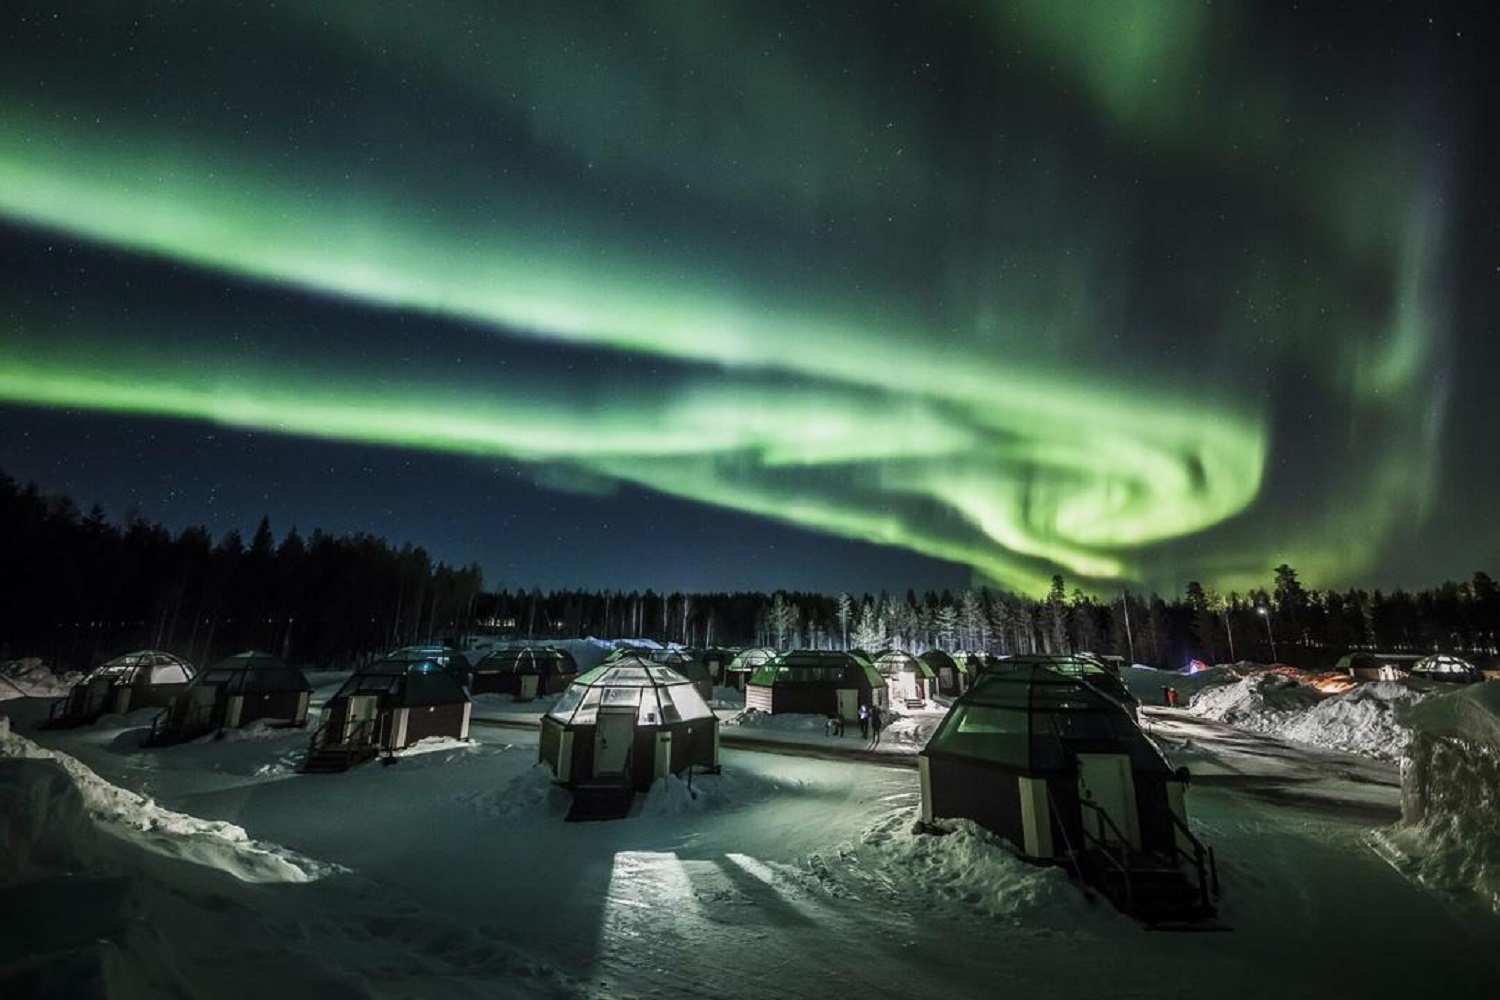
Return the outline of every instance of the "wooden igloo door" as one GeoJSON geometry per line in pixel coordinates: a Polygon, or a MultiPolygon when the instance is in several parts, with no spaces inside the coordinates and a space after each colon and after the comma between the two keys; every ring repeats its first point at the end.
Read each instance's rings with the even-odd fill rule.
{"type": "Polygon", "coordinates": [[[1130,848],[1139,849],[1141,845],[1131,759],[1127,754],[1081,753],[1076,755],[1078,774],[1078,795],[1082,803],[1091,803],[1094,808],[1081,805],[1083,827],[1098,840],[1107,843],[1119,843],[1123,839],[1130,848]],[[1099,815],[1100,811],[1106,814],[1111,822],[1107,822],[1099,815]]]}
{"type": "Polygon", "coordinates": [[[597,716],[594,744],[593,777],[620,775],[625,773],[629,765],[629,756],[635,733],[636,709],[632,708],[620,710],[600,709],[597,716]]]}

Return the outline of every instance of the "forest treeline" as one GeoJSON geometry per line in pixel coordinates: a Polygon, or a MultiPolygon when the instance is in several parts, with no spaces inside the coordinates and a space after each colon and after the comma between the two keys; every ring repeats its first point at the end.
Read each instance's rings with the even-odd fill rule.
{"type": "Polygon", "coordinates": [[[203,664],[246,647],[265,649],[298,664],[344,667],[398,645],[448,639],[474,631],[516,638],[639,637],[690,645],[981,650],[994,653],[1092,651],[1171,669],[1189,662],[1277,661],[1309,668],[1325,667],[1352,648],[1416,652],[1450,650],[1483,662],[1494,657],[1500,630],[1500,587],[1484,572],[1419,592],[1305,589],[1292,566],[1279,566],[1264,589],[1222,595],[1193,582],[1173,597],[1126,591],[1100,598],[1054,577],[1049,594],[1036,598],[989,588],[904,594],[712,593],[504,590],[487,593],[479,565],[456,567],[433,561],[424,549],[363,534],[336,536],[317,530],[305,537],[294,528],[278,538],[264,517],[248,541],[233,529],[215,540],[202,526],[176,532],[135,516],[112,524],[97,505],[84,513],[68,498],[49,497],[0,473],[0,659],[34,654],[56,664],[82,668],[132,647],[163,647],[203,664]]]}

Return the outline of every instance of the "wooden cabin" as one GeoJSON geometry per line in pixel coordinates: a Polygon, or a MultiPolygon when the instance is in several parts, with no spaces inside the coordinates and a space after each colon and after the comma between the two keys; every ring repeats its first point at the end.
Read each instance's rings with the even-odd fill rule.
{"type": "MultiPolygon", "coordinates": [[[[606,789],[611,805],[628,805],[633,790],[646,790],[655,779],[694,768],[717,771],[719,754],[718,720],[691,682],[673,669],[640,656],[626,656],[579,676],[542,720],[539,760],[550,765],[557,782],[575,790],[575,804],[580,790],[606,789]]],[[[609,818],[601,815],[576,818],[609,818]]]]}
{"type": "Polygon", "coordinates": [[[185,690],[197,672],[188,660],[160,650],[140,650],[118,656],[98,666],[75,685],[66,696],[54,704],[44,728],[66,728],[88,724],[107,714],[121,714],[145,708],[165,708],[185,690]]]}
{"type": "Polygon", "coordinates": [[[951,655],[943,650],[931,649],[916,657],[932,672],[935,693],[946,695],[957,695],[966,689],[969,674],[968,659],[965,654],[951,655]]]}
{"type": "Polygon", "coordinates": [[[764,663],[751,675],[746,687],[746,707],[773,714],[796,713],[841,717],[847,722],[857,721],[861,704],[884,710],[889,704],[885,680],[868,659],[850,652],[803,650],[782,654],[764,663]]]}
{"type": "Polygon", "coordinates": [[[750,678],[757,669],[777,656],[777,651],[768,647],[747,647],[736,652],[725,668],[725,685],[740,690],[745,690],[750,678]]]}
{"type": "Polygon", "coordinates": [[[979,669],[979,675],[995,672],[1008,672],[1035,666],[1043,666],[1069,677],[1080,679],[1122,706],[1133,720],[1138,720],[1140,703],[1121,676],[1107,668],[1104,663],[1091,653],[1072,654],[1021,654],[1005,657],[985,657],[979,669]]]}
{"type": "Polygon", "coordinates": [[[311,686],[300,669],[289,666],[271,654],[254,651],[245,651],[221,661],[199,673],[156,719],[146,745],[162,745],[187,741],[217,730],[238,728],[253,722],[262,721],[293,727],[306,726],[311,686]]]}
{"type": "Polygon", "coordinates": [[[471,676],[470,689],[472,694],[503,693],[513,695],[516,701],[528,701],[540,696],[560,695],[578,676],[577,663],[570,652],[550,646],[524,646],[493,651],[475,665],[471,676]]]}
{"type": "Polygon", "coordinates": [[[906,652],[892,649],[881,652],[874,658],[873,665],[886,681],[888,702],[914,709],[925,707],[928,699],[936,693],[936,673],[926,662],[906,652]]]}
{"type": "Polygon", "coordinates": [[[1356,651],[1341,656],[1336,664],[1336,670],[1347,673],[1352,678],[1359,681],[1398,680],[1407,675],[1415,664],[1422,658],[1420,654],[1408,653],[1387,653],[1364,651],[1356,651]]]}
{"type": "Polygon", "coordinates": [[[1187,770],[1175,769],[1119,703],[1079,677],[1066,676],[1047,665],[1033,662],[983,674],[954,704],[919,756],[923,828],[940,832],[942,819],[967,818],[1001,835],[1028,861],[1063,864],[1122,908],[1151,922],[1211,917],[1216,886],[1212,856],[1188,829],[1186,812],[1187,770]]]}
{"type": "Polygon", "coordinates": [[[447,666],[417,646],[394,651],[356,671],[328,702],[312,739],[304,771],[343,771],[382,752],[395,752],[430,736],[468,740],[472,703],[452,659],[447,666]]]}

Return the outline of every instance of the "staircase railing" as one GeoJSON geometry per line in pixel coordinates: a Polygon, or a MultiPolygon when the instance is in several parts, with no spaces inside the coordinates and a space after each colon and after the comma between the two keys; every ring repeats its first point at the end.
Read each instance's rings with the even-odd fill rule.
{"type": "Polygon", "coordinates": [[[346,722],[339,720],[338,728],[331,725],[335,720],[331,718],[321,722],[310,738],[309,759],[320,752],[335,755],[341,759],[344,769],[351,767],[357,758],[361,756],[372,747],[379,747],[379,742],[370,739],[382,718],[378,717],[359,721],[349,728],[342,739],[335,741],[330,738],[334,728],[342,729],[346,722]]]}
{"type": "Polygon", "coordinates": [[[1218,899],[1220,895],[1220,886],[1213,848],[1205,847],[1191,831],[1183,820],[1174,812],[1169,812],[1175,831],[1181,834],[1193,847],[1191,855],[1181,847],[1174,835],[1173,842],[1174,857],[1180,857],[1192,865],[1197,877],[1200,905],[1206,910],[1211,908],[1211,899],[1218,899]]]}
{"type": "Polygon", "coordinates": [[[1067,824],[1064,823],[1058,806],[1050,788],[1044,785],[1046,797],[1051,815],[1055,820],[1062,837],[1065,853],[1073,869],[1075,876],[1083,888],[1087,899],[1093,901],[1087,890],[1088,881],[1084,875],[1078,855],[1072,845],[1067,832],[1067,824]]]}
{"type": "Polygon", "coordinates": [[[1100,856],[1122,875],[1122,881],[1125,888],[1125,910],[1134,912],[1132,868],[1128,840],[1108,812],[1092,801],[1080,797],[1079,802],[1081,807],[1091,810],[1114,835],[1116,846],[1112,846],[1109,842],[1091,833],[1087,823],[1081,824],[1082,835],[1086,844],[1096,848],[1100,856]],[[1116,848],[1119,854],[1116,858],[1116,848]]]}
{"type": "Polygon", "coordinates": [[[170,708],[164,708],[153,717],[148,735],[145,741],[146,745],[156,744],[167,730],[167,723],[170,716],[170,708]]]}

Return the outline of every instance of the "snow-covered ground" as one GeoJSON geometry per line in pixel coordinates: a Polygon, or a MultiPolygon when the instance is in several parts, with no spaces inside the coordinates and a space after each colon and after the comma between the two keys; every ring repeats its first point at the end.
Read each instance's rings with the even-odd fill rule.
{"type": "MultiPolygon", "coordinates": [[[[1427,995],[1438,981],[1447,996],[1489,996],[1500,984],[1500,916],[1399,872],[1367,845],[1394,806],[1393,767],[1290,746],[1182,712],[1145,713],[1171,754],[1201,775],[1189,795],[1194,828],[1218,854],[1229,934],[1152,934],[1078,891],[1061,869],[1026,866],[986,832],[961,823],[945,838],[912,833],[920,793],[908,751],[855,760],[862,741],[796,725],[726,727],[758,739],[783,739],[776,755],[724,746],[722,775],[665,780],[618,823],[565,824],[568,797],[536,763],[536,734],[525,729],[476,727],[474,743],[435,742],[396,760],[333,776],[295,773],[308,732],[261,728],[153,751],[138,747],[149,718],[117,715],[74,731],[34,732],[46,703],[20,698],[6,706],[22,730],[0,743],[0,913],[26,914],[0,933],[0,996],[78,996],[92,976],[120,984],[110,996],[319,997],[654,997],[819,998],[832,996],[1401,997],[1427,995]],[[227,863],[248,849],[279,864],[227,863]]],[[[921,712],[886,727],[893,751],[942,717],[921,712]]]]}

